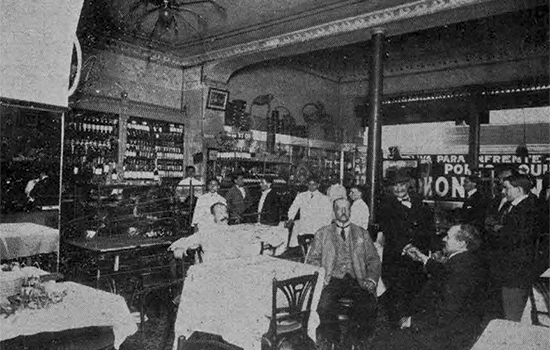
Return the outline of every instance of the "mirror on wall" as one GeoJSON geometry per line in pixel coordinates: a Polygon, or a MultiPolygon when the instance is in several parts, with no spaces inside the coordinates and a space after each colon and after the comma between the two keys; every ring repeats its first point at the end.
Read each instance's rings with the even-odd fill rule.
{"type": "Polygon", "coordinates": [[[62,134],[61,113],[9,105],[0,103],[0,222],[4,223],[17,222],[29,222],[47,226],[58,229],[60,178],[59,174],[61,155],[62,134]]]}

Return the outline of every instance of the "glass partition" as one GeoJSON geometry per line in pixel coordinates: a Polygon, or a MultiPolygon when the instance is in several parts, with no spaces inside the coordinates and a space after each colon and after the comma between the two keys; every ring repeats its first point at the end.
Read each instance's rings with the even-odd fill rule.
{"type": "Polygon", "coordinates": [[[60,178],[59,173],[61,157],[62,134],[61,129],[61,113],[8,105],[1,103],[0,108],[0,182],[0,223],[33,223],[58,229],[60,178]]]}

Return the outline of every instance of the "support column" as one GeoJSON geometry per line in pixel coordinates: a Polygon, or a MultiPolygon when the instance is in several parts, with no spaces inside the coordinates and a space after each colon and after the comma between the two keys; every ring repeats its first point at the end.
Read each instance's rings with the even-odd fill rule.
{"type": "Polygon", "coordinates": [[[369,83],[369,110],[368,133],[367,172],[367,184],[369,185],[368,204],[370,210],[371,222],[376,223],[377,219],[377,212],[376,197],[379,192],[380,175],[381,165],[381,135],[382,127],[381,112],[383,92],[383,60],[384,54],[383,45],[385,38],[385,30],[382,28],[377,28],[373,30],[372,39],[372,59],[370,68],[369,83]]]}
{"type": "Polygon", "coordinates": [[[472,99],[471,100],[469,112],[469,142],[468,161],[470,169],[477,169],[479,166],[480,142],[480,122],[481,116],[485,111],[482,102],[482,98],[479,89],[473,89],[471,92],[472,99]]]}

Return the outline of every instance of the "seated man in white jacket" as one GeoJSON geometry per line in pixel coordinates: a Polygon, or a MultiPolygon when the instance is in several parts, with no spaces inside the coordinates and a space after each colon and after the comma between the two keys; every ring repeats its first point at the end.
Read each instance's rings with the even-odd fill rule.
{"type": "Polygon", "coordinates": [[[274,246],[281,246],[285,241],[276,236],[268,234],[258,235],[252,230],[241,230],[240,225],[228,226],[228,211],[225,203],[219,202],[211,205],[211,211],[213,218],[212,223],[201,225],[196,233],[188,237],[181,238],[173,243],[168,249],[173,251],[176,258],[182,258],[186,253],[186,249],[193,249],[202,246],[204,262],[231,259],[256,255],[260,254],[260,242],[264,241],[274,246]]]}

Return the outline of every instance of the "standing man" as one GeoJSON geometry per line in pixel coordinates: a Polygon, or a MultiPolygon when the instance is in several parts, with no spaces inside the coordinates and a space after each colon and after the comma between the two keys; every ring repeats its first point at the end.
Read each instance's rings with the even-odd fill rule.
{"type": "Polygon", "coordinates": [[[306,259],[306,263],[324,267],[325,271],[325,279],[317,310],[321,321],[319,328],[320,333],[331,342],[336,342],[338,338],[339,328],[337,323],[339,307],[338,300],[344,297],[353,299],[350,318],[351,323],[350,335],[357,338],[368,334],[376,316],[376,289],[381,270],[380,260],[369,234],[365,229],[350,222],[350,205],[347,199],[337,199],[333,204],[335,222],[322,228],[316,233],[306,259]]]}
{"type": "Polygon", "coordinates": [[[426,254],[431,250],[437,250],[434,218],[429,208],[423,205],[421,198],[409,192],[410,178],[403,171],[391,172],[387,180],[389,185],[390,194],[382,200],[379,217],[380,228],[383,233],[384,249],[382,261],[382,278],[387,288],[385,295],[391,324],[397,328],[400,317],[410,314],[409,307],[411,302],[421,289],[426,281],[426,276],[421,265],[416,263],[402,254],[404,246],[412,244],[426,254]]]}
{"type": "Polygon", "coordinates": [[[278,195],[272,188],[273,181],[268,178],[261,178],[260,184],[262,192],[258,205],[258,222],[265,225],[278,226],[280,219],[280,199],[278,195]]]}
{"type": "Polygon", "coordinates": [[[461,210],[461,218],[463,222],[474,226],[479,230],[483,229],[485,216],[489,202],[485,195],[481,193],[478,187],[481,181],[480,177],[473,175],[465,177],[464,184],[464,189],[466,193],[466,197],[461,210]]]}
{"type": "Polygon", "coordinates": [[[534,261],[535,244],[537,233],[535,228],[537,213],[533,197],[530,193],[532,183],[526,175],[515,175],[504,179],[503,185],[507,200],[510,204],[502,219],[502,223],[494,225],[489,237],[490,253],[490,272],[495,284],[500,287],[504,317],[506,319],[519,322],[527,301],[533,280],[536,276],[534,261]]]}
{"type": "Polygon", "coordinates": [[[208,182],[208,192],[199,197],[195,208],[193,216],[192,225],[200,229],[204,226],[212,223],[213,218],[212,217],[211,209],[210,209],[212,205],[219,202],[225,204],[226,204],[226,199],[217,193],[219,189],[219,182],[215,179],[213,179],[208,182]]]}
{"type": "Polygon", "coordinates": [[[244,176],[241,174],[235,174],[233,177],[234,186],[226,193],[226,198],[228,206],[230,223],[233,224],[238,224],[243,222],[243,215],[250,205],[251,201],[250,195],[248,191],[244,186],[244,176]]]}
{"type": "Polygon", "coordinates": [[[299,210],[300,212],[300,219],[296,224],[293,230],[293,234],[289,245],[292,247],[297,247],[297,237],[306,234],[313,234],[323,227],[331,223],[332,217],[331,204],[329,198],[318,191],[319,183],[316,177],[310,177],[308,180],[308,191],[303,192],[298,194],[291,205],[288,211],[288,220],[287,225],[292,224],[299,210]]]}
{"type": "Polygon", "coordinates": [[[331,185],[327,190],[327,195],[331,201],[331,205],[336,199],[342,198],[346,198],[346,190],[344,186],[339,183],[339,179],[337,176],[333,175],[331,178],[331,185]]]}
{"type": "Polygon", "coordinates": [[[187,203],[191,205],[194,205],[198,197],[203,194],[203,189],[204,183],[200,180],[195,178],[196,170],[194,166],[186,166],[186,177],[179,182],[176,188],[176,193],[179,197],[181,202],[187,203]]]}
{"type": "Polygon", "coordinates": [[[349,196],[352,202],[351,209],[351,214],[350,221],[356,225],[368,230],[369,221],[370,215],[369,209],[367,205],[362,198],[363,194],[360,188],[356,186],[352,186],[349,192],[349,196]]]}

